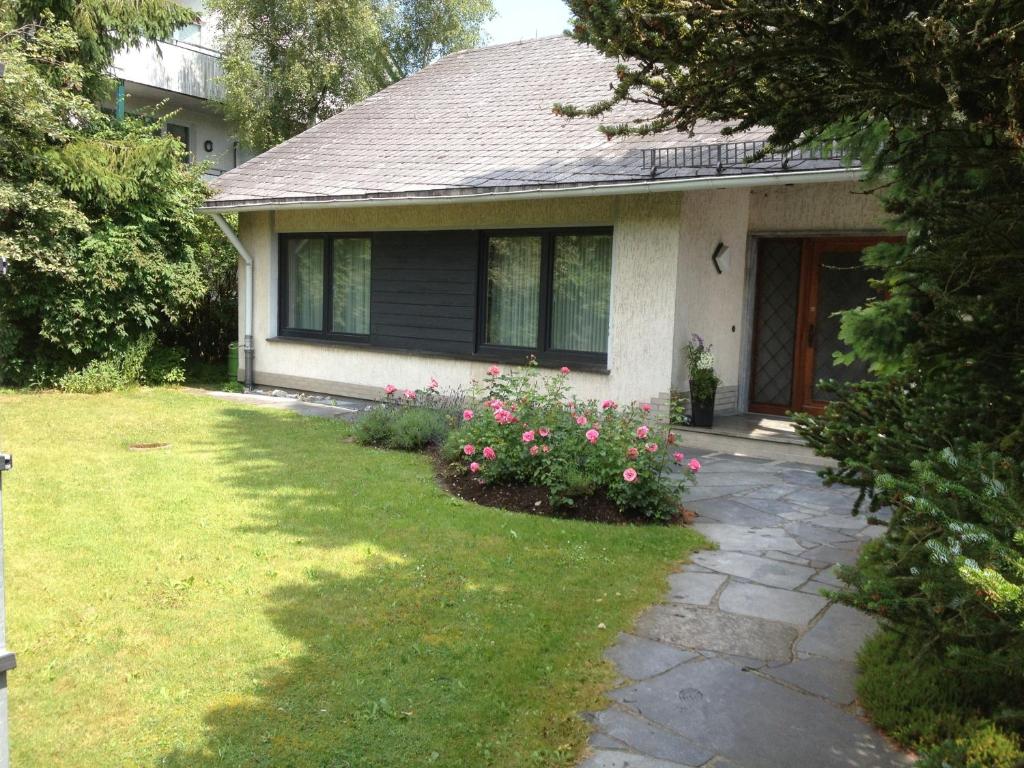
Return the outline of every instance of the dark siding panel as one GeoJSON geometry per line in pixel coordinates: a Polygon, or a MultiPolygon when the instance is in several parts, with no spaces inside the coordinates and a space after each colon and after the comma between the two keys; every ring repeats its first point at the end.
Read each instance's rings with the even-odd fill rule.
{"type": "Polygon", "coordinates": [[[478,234],[472,231],[442,231],[438,232],[383,232],[374,234],[371,289],[371,344],[387,347],[453,354],[472,354],[475,350],[475,327],[478,245],[478,234]]]}

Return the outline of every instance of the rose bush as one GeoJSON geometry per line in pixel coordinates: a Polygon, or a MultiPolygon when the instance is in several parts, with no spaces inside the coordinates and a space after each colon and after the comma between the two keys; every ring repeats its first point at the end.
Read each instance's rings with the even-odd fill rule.
{"type": "Polygon", "coordinates": [[[569,386],[569,368],[562,368],[560,374],[541,377],[533,366],[507,374],[494,365],[474,392],[475,404],[463,411],[461,423],[448,437],[444,456],[461,470],[487,483],[540,485],[548,490],[552,506],[572,505],[580,498],[604,492],[622,513],[664,521],[678,515],[681,494],[701,466],[673,447],[674,435],[651,422],[649,404],[620,405],[611,400],[580,400],[574,397],[569,386]]]}

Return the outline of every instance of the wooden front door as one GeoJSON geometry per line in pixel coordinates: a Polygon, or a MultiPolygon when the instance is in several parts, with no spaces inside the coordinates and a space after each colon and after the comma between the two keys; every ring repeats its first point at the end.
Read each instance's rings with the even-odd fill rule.
{"type": "Polygon", "coordinates": [[[869,284],[870,273],[860,264],[863,248],[889,238],[828,238],[763,239],[759,242],[750,400],[750,411],[781,414],[791,411],[821,412],[830,397],[818,384],[822,380],[857,381],[868,375],[863,364],[836,365],[833,354],[849,349],[839,338],[840,320],[836,313],[862,304],[874,294],[869,284]]]}

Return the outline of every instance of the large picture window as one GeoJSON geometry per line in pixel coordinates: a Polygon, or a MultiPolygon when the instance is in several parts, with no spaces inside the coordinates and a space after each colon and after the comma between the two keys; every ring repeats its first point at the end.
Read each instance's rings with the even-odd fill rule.
{"type": "Polygon", "coordinates": [[[331,338],[346,340],[367,340],[370,330],[370,283],[371,241],[368,237],[348,236],[316,236],[296,235],[283,237],[281,242],[279,275],[280,293],[279,332],[283,335],[331,338]]]}
{"type": "Polygon", "coordinates": [[[560,231],[495,233],[485,237],[482,260],[480,352],[507,357],[534,354],[541,363],[580,362],[606,364],[608,347],[612,244],[612,234],[610,230],[560,231]]]}

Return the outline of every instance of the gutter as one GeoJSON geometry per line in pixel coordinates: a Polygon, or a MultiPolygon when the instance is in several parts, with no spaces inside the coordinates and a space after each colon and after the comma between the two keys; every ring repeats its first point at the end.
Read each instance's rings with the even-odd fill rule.
{"type": "Polygon", "coordinates": [[[252,391],[254,384],[253,305],[254,286],[253,269],[254,264],[253,259],[234,231],[219,212],[208,212],[240,256],[244,265],[244,317],[243,321],[244,329],[244,349],[245,387],[246,391],[252,391]]]}
{"type": "Polygon", "coordinates": [[[221,213],[361,207],[444,204],[456,202],[483,202],[499,200],[522,200],[638,194],[662,192],[792,185],[800,183],[855,181],[862,178],[863,170],[844,168],[806,171],[787,171],[726,176],[710,176],[637,182],[611,183],[523,189],[505,188],[497,190],[477,192],[451,192],[444,190],[435,190],[417,194],[365,195],[354,197],[305,197],[281,198],[250,202],[209,202],[200,208],[201,212],[216,216],[221,213]]]}

